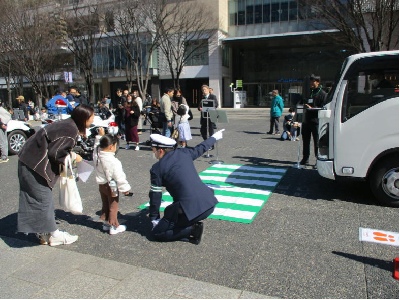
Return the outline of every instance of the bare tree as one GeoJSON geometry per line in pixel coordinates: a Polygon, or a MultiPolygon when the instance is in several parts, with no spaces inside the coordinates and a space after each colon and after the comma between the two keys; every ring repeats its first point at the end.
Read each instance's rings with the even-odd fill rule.
{"type": "Polygon", "coordinates": [[[194,56],[208,55],[211,48],[216,47],[216,45],[211,38],[217,33],[219,24],[217,24],[210,8],[197,1],[187,1],[181,0],[175,1],[159,0],[156,11],[156,18],[154,22],[160,37],[159,45],[161,50],[167,61],[169,70],[173,80],[174,88],[180,88],[179,79],[186,62],[194,56]]]}
{"type": "Polygon", "coordinates": [[[47,88],[47,82],[43,79],[54,73],[55,55],[58,49],[53,40],[54,38],[51,25],[52,21],[47,14],[42,12],[39,6],[43,2],[39,1],[35,6],[33,2],[1,1],[3,12],[2,23],[0,27],[0,43],[1,51],[7,58],[9,64],[9,70],[13,72],[8,74],[16,74],[25,77],[30,83],[36,95],[36,104],[41,105],[44,92],[47,88]]]}
{"type": "Polygon", "coordinates": [[[125,71],[128,84],[128,89],[132,90],[133,81],[136,79],[139,92],[144,100],[150,77],[150,65],[153,53],[156,49],[158,40],[158,36],[153,23],[151,22],[154,17],[154,12],[156,8],[157,0],[123,0],[113,4],[113,9],[104,14],[107,27],[112,28],[112,31],[106,31],[107,36],[117,45],[121,48],[125,62],[125,71]]]}
{"type": "Polygon", "coordinates": [[[94,87],[94,56],[97,48],[99,47],[103,34],[100,28],[99,19],[101,4],[97,4],[97,1],[88,1],[85,6],[81,6],[76,2],[70,10],[69,7],[60,7],[59,14],[66,24],[65,33],[63,37],[64,45],[73,53],[75,60],[83,75],[87,89],[90,103],[94,103],[95,90],[94,87]]]}
{"type": "Polygon", "coordinates": [[[399,37],[398,27],[399,23],[398,6],[399,0],[349,0],[345,1],[339,0],[301,0],[303,9],[306,10],[307,17],[312,21],[316,21],[316,23],[321,22],[332,28],[338,29],[342,34],[339,42],[349,45],[360,52],[381,51],[385,50],[398,49],[399,37]]]}

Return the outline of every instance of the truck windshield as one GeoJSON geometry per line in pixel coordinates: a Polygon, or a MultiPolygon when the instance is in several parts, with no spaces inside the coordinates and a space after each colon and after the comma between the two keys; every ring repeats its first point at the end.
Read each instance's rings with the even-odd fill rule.
{"type": "Polygon", "coordinates": [[[369,108],[385,101],[399,96],[399,54],[392,55],[380,55],[358,59],[350,66],[343,79],[347,81],[347,85],[346,90],[343,96],[342,113],[342,121],[343,123],[369,108]]]}
{"type": "Polygon", "coordinates": [[[334,81],[334,83],[328,93],[325,104],[329,103],[332,101],[335,90],[336,90],[337,84],[339,81],[344,71],[346,64],[347,66],[348,58],[346,58],[340,70],[336,75],[334,81]]]}

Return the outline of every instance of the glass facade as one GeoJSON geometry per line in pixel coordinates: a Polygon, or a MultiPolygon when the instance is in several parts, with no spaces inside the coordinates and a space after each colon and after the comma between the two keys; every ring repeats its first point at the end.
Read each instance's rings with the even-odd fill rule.
{"type": "Polygon", "coordinates": [[[229,26],[256,24],[274,22],[286,22],[286,21],[302,19],[301,14],[299,15],[298,0],[291,1],[285,0],[229,0],[229,26]]]}
{"type": "Polygon", "coordinates": [[[186,52],[188,55],[188,57],[185,62],[185,66],[189,66],[208,65],[209,63],[209,52],[208,45],[207,41],[201,39],[200,46],[198,41],[192,41],[187,43],[186,48],[186,52]]]}
{"type": "Polygon", "coordinates": [[[335,45],[330,37],[321,34],[314,36],[308,36],[269,38],[255,41],[247,40],[231,42],[232,56],[235,62],[232,66],[232,70],[233,82],[238,79],[243,80],[243,88],[247,93],[247,106],[269,106],[271,98],[270,93],[273,89],[278,89],[285,102],[285,106],[288,107],[297,101],[304,91],[304,82],[304,78],[311,74],[321,75],[323,86],[331,85],[345,58],[354,53],[341,45],[335,45]]]}

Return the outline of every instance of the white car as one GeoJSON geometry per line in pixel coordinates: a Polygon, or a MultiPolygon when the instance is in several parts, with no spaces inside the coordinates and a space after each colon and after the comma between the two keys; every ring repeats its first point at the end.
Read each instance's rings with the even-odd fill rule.
{"type": "Polygon", "coordinates": [[[9,151],[9,154],[18,154],[22,148],[25,143],[27,139],[35,133],[35,131],[27,122],[15,120],[10,120],[7,124],[7,131],[9,151]]]}

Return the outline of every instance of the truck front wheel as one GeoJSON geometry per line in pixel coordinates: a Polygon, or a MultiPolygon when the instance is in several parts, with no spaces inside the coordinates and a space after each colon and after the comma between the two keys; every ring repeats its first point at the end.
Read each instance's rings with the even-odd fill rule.
{"type": "Polygon", "coordinates": [[[397,156],[392,156],[386,158],[378,163],[373,169],[371,173],[369,178],[371,190],[379,202],[385,205],[395,207],[399,207],[399,160],[397,156]]]}

